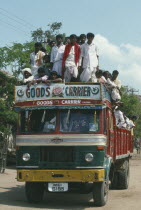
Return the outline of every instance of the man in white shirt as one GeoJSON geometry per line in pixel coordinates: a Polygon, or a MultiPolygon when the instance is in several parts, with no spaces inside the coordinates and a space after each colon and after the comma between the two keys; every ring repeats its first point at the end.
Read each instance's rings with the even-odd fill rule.
{"type": "Polygon", "coordinates": [[[52,48],[51,52],[51,56],[50,61],[52,65],[53,66],[52,71],[56,71],[58,74],[59,75],[61,76],[62,74],[62,61],[65,48],[65,46],[62,42],[63,37],[61,36],[63,35],[57,35],[56,38],[57,45],[52,48]]]}
{"type": "Polygon", "coordinates": [[[82,45],[85,43],[86,39],[86,35],[85,34],[81,34],[79,38],[79,44],[82,45]]]}
{"type": "Polygon", "coordinates": [[[31,70],[33,76],[36,76],[38,73],[38,68],[42,66],[43,62],[43,58],[45,54],[45,53],[41,51],[42,45],[42,44],[38,42],[36,43],[35,44],[35,50],[34,52],[30,54],[30,58],[31,70]]]}
{"type": "Polygon", "coordinates": [[[80,76],[80,80],[83,82],[97,82],[97,77],[96,79],[95,73],[97,70],[99,61],[98,60],[98,51],[96,46],[93,41],[94,37],[94,34],[92,33],[88,33],[87,35],[87,39],[88,41],[82,45],[81,46],[81,54],[79,63],[81,67],[83,70],[80,76]]]}
{"type": "Polygon", "coordinates": [[[116,70],[115,69],[112,73],[112,80],[120,90],[121,87],[121,81],[117,78],[119,74],[120,73],[116,70]]]}
{"type": "Polygon", "coordinates": [[[117,105],[114,110],[114,114],[116,119],[116,126],[119,128],[126,128],[127,127],[126,120],[125,122],[123,111],[122,113],[117,105]]]}
{"type": "Polygon", "coordinates": [[[63,57],[62,68],[62,78],[66,79],[65,80],[65,82],[69,82],[73,80],[71,79],[77,79],[78,73],[78,63],[80,56],[80,47],[77,43],[76,40],[77,42],[77,36],[75,34],[71,34],[73,35],[70,35],[70,43],[69,43],[66,45],[63,57]]]}

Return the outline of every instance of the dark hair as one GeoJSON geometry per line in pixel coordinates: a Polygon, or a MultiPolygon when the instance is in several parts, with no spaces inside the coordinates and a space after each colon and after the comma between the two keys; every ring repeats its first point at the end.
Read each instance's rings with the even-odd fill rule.
{"type": "Polygon", "coordinates": [[[116,70],[113,70],[112,74],[118,74],[120,73],[116,70]]]}
{"type": "Polygon", "coordinates": [[[59,33],[56,37],[56,39],[61,38],[59,39],[63,39],[63,36],[60,34],[59,33]]]}
{"type": "Polygon", "coordinates": [[[103,75],[103,71],[101,70],[99,70],[95,72],[95,75],[98,76],[102,76],[103,75]]]}
{"type": "Polygon", "coordinates": [[[86,35],[85,34],[81,34],[79,38],[81,39],[82,38],[86,38],[86,35]]]}
{"type": "Polygon", "coordinates": [[[39,67],[38,72],[38,73],[45,72],[45,69],[43,67],[39,67]]]}
{"type": "Polygon", "coordinates": [[[35,45],[37,47],[38,47],[42,48],[42,44],[40,42],[36,42],[35,45]]]}
{"type": "Polygon", "coordinates": [[[58,73],[56,71],[52,71],[51,74],[51,75],[55,74],[54,75],[58,76],[58,73]]]}
{"type": "Polygon", "coordinates": [[[42,46],[40,50],[45,53],[48,51],[43,47],[42,46]]]}
{"type": "Polygon", "coordinates": [[[94,38],[96,36],[92,33],[87,33],[87,38],[90,37],[94,38]]]}
{"type": "Polygon", "coordinates": [[[50,45],[52,45],[53,42],[56,43],[54,40],[51,40],[49,44],[50,45]]]}
{"type": "Polygon", "coordinates": [[[111,75],[109,71],[105,71],[104,70],[103,75],[107,80],[107,78],[111,78],[111,75]]]}
{"type": "Polygon", "coordinates": [[[71,34],[69,38],[72,39],[76,38],[77,40],[77,36],[75,34],[71,34]]]}

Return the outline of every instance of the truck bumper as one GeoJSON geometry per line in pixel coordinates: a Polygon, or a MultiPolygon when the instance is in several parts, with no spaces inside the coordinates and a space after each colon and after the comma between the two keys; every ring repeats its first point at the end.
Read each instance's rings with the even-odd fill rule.
{"type": "Polygon", "coordinates": [[[30,170],[20,169],[22,170],[17,170],[17,180],[21,182],[101,182],[105,180],[105,170],[103,169],[91,169],[73,170],[30,170]]]}

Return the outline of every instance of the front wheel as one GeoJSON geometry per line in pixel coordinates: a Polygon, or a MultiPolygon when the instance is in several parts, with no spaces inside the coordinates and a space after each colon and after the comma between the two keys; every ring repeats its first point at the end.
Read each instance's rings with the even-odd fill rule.
{"type": "Polygon", "coordinates": [[[37,203],[41,201],[42,201],[44,192],[44,183],[40,182],[26,182],[25,187],[25,191],[27,199],[29,203],[37,203]]]}
{"type": "Polygon", "coordinates": [[[97,206],[103,206],[107,203],[108,197],[109,185],[109,181],[103,181],[105,182],[94,183],[93,189],[93,193],[94,205],[97,206]]]}

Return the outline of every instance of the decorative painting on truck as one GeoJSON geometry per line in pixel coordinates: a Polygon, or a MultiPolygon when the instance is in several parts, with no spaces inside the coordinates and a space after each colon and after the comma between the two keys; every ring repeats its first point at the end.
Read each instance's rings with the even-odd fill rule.
{"type": "Polygon", "coordinates": [[[50,99],[63,98],[74,98],[94,99],[98,100],[101,99],[100,89],[100,85],[94,84],[96,85],[73,85],[57,84],[53,84],[49,86],[45,85],[33,85],[29,88],[26,86],[17,86],[15,90],[15,101],[18,102],[25,101],[29,101],[33,100],[33,101],[45,99],[44,100],[50,99]]]}

